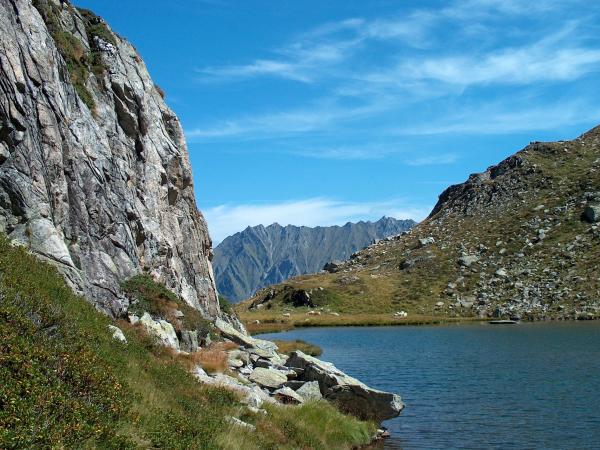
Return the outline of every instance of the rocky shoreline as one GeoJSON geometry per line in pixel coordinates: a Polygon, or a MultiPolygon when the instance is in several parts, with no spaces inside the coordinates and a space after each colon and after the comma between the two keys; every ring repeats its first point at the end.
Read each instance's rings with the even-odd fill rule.
{"type": "MultiPolygon", "coordinates": [[[[254,338],[222,319],[216,319],[213,331],[226,341],[237,345],[227,351],[227,371],[209,374],[197,363],[192,370],[194,377],[202,383],[225,388],[237,393],[252,412],[259,413],[265,404],[301,405],[311,401],[327,400],[343,412],[364,420],[378,423],[398,416],[404,408],[401,398],[396,394],[376,390],[339,370],[333,364],[319,360],[298,350],[292,352],[289,356],[278,352],[278,346],[271,341],[254,338]]],[[[139,325],[160,344],[178,353],[190,354],[201,349],[196,331],[181,330],[177,333],[172,323],[161,318],[154,318],[147,312],[140,317],[129,315],[130,322],[139,325]]],[[[386,437],[385,429],[379,429],[374,441],[386,437]]],[[[235,418],[231,418],[239,426],[250,428],[254,427],[235,418]]],[[[112,327],[114,338],[121,340],[118,328],[112,327]]]]}

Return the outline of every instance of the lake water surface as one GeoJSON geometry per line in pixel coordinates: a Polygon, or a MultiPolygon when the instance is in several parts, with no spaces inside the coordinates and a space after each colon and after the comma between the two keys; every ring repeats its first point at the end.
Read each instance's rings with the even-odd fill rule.
{"type": "Polygon", "coordinates": [[[320,345],[325,350],[321,358],[332,362],[342,370],[375,388],[399,393],[407,406],[400,417],[385,423],[392,435],[384,447],[391,449],[445,449],[449,448],[480,449],[600,449],[600,322],[580,323],[542,323],[495,326],[486,324],[435,326],[324,328],[301,329],[262,336],[268,339],[301,339],[320,345]]]}

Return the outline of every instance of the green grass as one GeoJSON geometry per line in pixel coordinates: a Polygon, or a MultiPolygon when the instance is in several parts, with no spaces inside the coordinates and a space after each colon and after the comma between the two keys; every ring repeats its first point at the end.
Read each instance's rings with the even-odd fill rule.
{"type": "Polygon", "coordinates": [[[204,318],[199,311],[191,307],[171,291],[161,284],[154,281],[151,276],[144,274],[130,278],[121,284],[122,290],[129,296],[132,302],[128,311],[141,316],[145,311],[154,316],[161,317],[171,322],[177,331],[184,330],[198,330],[203,337],[211,331],[210,321],[204,318]],[[183,312],[184,316],[179,318],[174,315],[175,311],[183,312]]]}
{"type": "MultiPolygon", "coordinates": [[[[97,311],[83,299],[73,294],[53,267],[41,262],[21,248],[12,246],[0,235],[0,448],[12,449],[29,448],[158,448],[181,449],[253,448],[311,449],[348,448],[368,442],[375,426],[343,415],[324,401],[299,408],[270,407],[267,416],[251,414],[230,391],[201,385],[195,380],[172,352],[158,346],[139,328],[120,321],[116,323],[128,338],[127,345],[112,339],[107,325],[115,323],[97,311]],[[225,416],[235,416],[257,425],[261,433],[249,433],[227,424],[225,416]]],[[[145,293],[169,301],[179,301],[173,294],[141,277],[126,283],[131,292],[145,293]]]]}
{"type": "Polygon", "coordinates": [[[294,351],[299,350],[306,354],[317,357],[322,354],[322,350],[319,346],[307,342],[302,340],[297,339],[292,341],[282,340],[273,340],[278,347],[280,353],[286,354],[290,354],[294,351]]]}

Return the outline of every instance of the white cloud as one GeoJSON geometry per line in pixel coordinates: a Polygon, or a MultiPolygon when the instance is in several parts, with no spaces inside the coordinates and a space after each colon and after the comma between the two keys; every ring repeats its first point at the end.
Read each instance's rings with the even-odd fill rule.
{"type": "Polygon", "coordinates": [[[312,105],[312,108],[299,109],[280,112],[254,115],[240,118],[230,121],[218,122],[206,127],[190,129],[186,131],[186,135],[191,141],[204,139],[229,137],[234,136],[252,138],[264,136],[271,138],[276,136],[294,134],[326,129],[330,125],[367,116],[382,110],[385,106],[383,100],[352,107],[343,107],[330,101],[324,101],[319,104],[312,105]]]}
{"type": "Polygon", "coordinates": [[[223,205],[203,209],[215,246],[226,237],[241,231],[247,227],[262,224],[266,226],[276,222],[284,226],[289,224],[308,226],[319,226],[342,225],[349,221],[354,222],[361,220],[379,220],[383,215],[400,219],[407,219],[422,220],[430,211],[430,207],[414,206],[398,200],[392,200],[384,202],[348,202],[338,201],[326,198],[313,198],[309,199],[268,204],[259,204],[223,205]]]}
{"type": "Polygon", "coordinates": [[[528,107],[500,104],[493,104],[457,112],[449,119],[444,118],[424,124],[401,127],[388,131],[393,134],[408,136],[413,135],[458,134],[501,134],[530,131],[552,130],[582,124],[588,125],[596,123],[600,120],[600,110],[593,104],[583,101],[570,101],[572,102],[528,107]]]}
{"type": "Polygon", "coordinates": [[[443,153],[445,154],[432,155],[420,157],[409,159],[405,161],[407,165],[414,166],[442,165],[452,164],[457,161],[458,155],[451,153],[443,153]]]}

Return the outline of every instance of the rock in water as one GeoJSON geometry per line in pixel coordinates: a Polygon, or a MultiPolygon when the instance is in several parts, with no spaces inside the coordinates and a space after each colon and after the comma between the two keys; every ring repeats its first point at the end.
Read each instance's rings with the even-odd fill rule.
{"type": "Polygon", "coordinates": [[[118,316],[127,305],[120,293],[119,283],[145,270],[209,318],[219,316],[219,308],[210,260],[211,243],[205,222],[196,205],[188,154],[179,120],[166,105],[133,46],[112,32],[101,19],[80,11],[66,1],[52,1],[52,8],[35,8],[30,0],[0,1],[0,221],[0,231],[59,268],[73,288],[107,313],[118,316]],[[85,65],[85,80],[76,86],[70,81],[69,68],[44,20],[54,22],[81,53],[98,62],[97,71],[85,65]],[[93,33],[99,27],[104,29],[103,37],[93,33]]]}
{"type": "MultiPolygon", "coordinates": [[[[299,368],[304,371],[299,379],[306,381],[316,381],[324,398],[334,402],[342,410],[362,419],[373,420],[380,422],[398,416],[405,406],[398,395],[373,389],[361,382],[343,373],[332,364],[307,355],[300,351],[293,351],[287,361],[285,366],[299,368]]],[[[298,394],[303,394],[299,389],[298,394]]]]}

